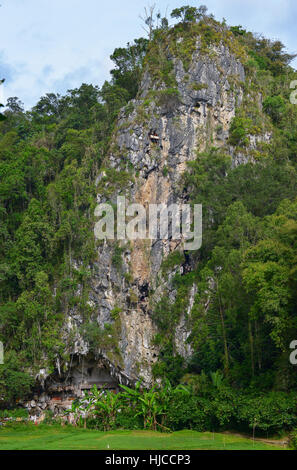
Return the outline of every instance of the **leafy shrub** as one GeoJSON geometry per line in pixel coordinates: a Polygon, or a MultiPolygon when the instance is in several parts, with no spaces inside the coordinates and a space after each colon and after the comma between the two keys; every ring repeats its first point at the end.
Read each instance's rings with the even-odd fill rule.
{"type": "Polygon", "coordinates": [[[173,268],[182,264],[185,262],[185,258],[183,253],[177,250],[176,250],[171,253],[163,260],[162,264],[162,268],[163,274],[173,269],[173,268]]]}
{"type": "Polygon", "coordinates": [[[28,410],[23,408],[17,408],[19,409],[4,410],[0,410],[0,419],[3,418],[28,418],[28,410]]]}
{"type": "Polygon", "coordinates": [[[26,372],[22,371],[22,367],[21,362],[18,358],[15,352],[10,352],[6,354],[5,364],[0,367],[0,398],[2,398],[2,405],[8,404],[9,406],[17,400],[23,399],[29,395],[31,391],[34,381],[32,377],[26,372]]]}
{"type": "Polygon", "coordinates": [[[157,104],[160,106],[165,108],[167,112],[168,112],[174,109],[179,103],[179,96],[180,98],[179,91],[178,92],[177,88],[174,88],[170,87],[172,88],[167,88],[163,90],[158,91],[157,98],[157,104]]]}
{"type": "Polygon", "coordinates": [[[160,360],[155,363],[153,367],[153,373],[155,377],[160,377],[163,379],[167,379],[174,385],[178,384],[184,372],[184,359],[178,354],[174,354],[172,348],[171,344],[167,344],[161,351],[160,360]]]}
{"type": "Polygon", "coordinates": [[[112,264],[119,270],[121,269],[123,262],[122,256],[124,249],[118,245],[116,245],[114,251],[112,258],[112,264]]]}
{"type": "Polygon", "coordinates": [[[246,35],[247,31],[243,29],[241,25],[236,26],[230,27],[230,31],[232,31],[232,33],[236,36],[242,36],[246,35]]]}
{"type": "Polygon", "coordinates": [[[119,428],[127,429],[131,430],[136,429],[142,429],[143,427],[143,421],[141,417],[142,416],[135,416],[135,412],[133,409],[129,408],[122,408],[120,412],[117,413],[116,420],[116,427],[119,428]]]}
{"type": "Polygon", "coordinates": [[[211,403],[207,400],[190,394],[181,396],[175,393],[171,401],[169,411],[167,415],[166,424],[167,427],[174,431],[186,429],[192,429],[200,432],[210,430],[211,428],[211,403]]]}
{"type": "Polygon", "coordinates": [[[296,404],[296,398],[292,395],[281,392],[270,392],[269,394],[259,397],[244,397],[238,409],[238,423],[242,422],[250,428],[254,428],[263,431],[278,432],[284,430],[288,430],[297,425],[296,404]]]}
{"type": "Polygon", "coordinates": [[[275,124],[278,124],[281,120],[286,109],[286,105],[284,99],[280,96],[273,96],[265,99],[263,103],[263,108],[266,114],[268,114],[271,118],[275,124]]]}
{"type": "Polygon", "coordinates": [[[220,388],[213,390],[209,399],[211,408],[211,412],[213,425],[213,429],[230,429],[235,425],[239,401],[239,397],[237,392],[226,386],[220,386],[220,388]]]}
{"type": "Polygon", "coordinates": [[[244,118],[235,116],[232,122],[230,128],[230,133],[229,142],[231,145],[238,146],[243,146],[243,147],[247,146],[249,142],[248,135],[250,133],[252,125],[252,120],[248,118],[244,118]]]}

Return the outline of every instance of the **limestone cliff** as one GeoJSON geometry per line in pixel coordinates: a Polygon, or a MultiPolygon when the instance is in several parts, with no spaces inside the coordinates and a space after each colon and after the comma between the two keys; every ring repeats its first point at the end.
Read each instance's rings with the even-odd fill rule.
{"type": "MultiPolygon", "coordinates": [[[[251,102],[262,113],[261,94],[247,86],[248,79],[242,59],[230,42],[222,39],[206,47],[198,35],[192,42],[192,50],[186,61],[174,50],[185,41],[183,37],[175,38],[174,48],[159,44],[158,73],[165,63],[170,66],[167,81],[157,76],[151,65],[153,61],[148,53],[139,94],[120,113],[101,172],[97,178],[97,203],[108,203],[115,204],[119,195],[125,196],[129,203],[140,203],[146,207],[150,204],[186,203],[190,198],[182,182],[184,173],[187,169],[187,162],[194,160],[197,154],[212,147],[218,147],[231,156],[234,166],[243,163],[261,151],[261,143],[270,140],[269,129],[264,126],[249,135],[245,149],[236,147],[229,138],[233,118],[251,102]]],[[[65,328],[65,338],[73,337],[70,355],[99,367],[99,361],[119,382],[132,383],[142,376],[146,385],[153,381],[152,366],[159,360],[160,348],[156,337],[158,329],[153,317],[157,305],[164,296],[171,305],[177,300],[177,289],[172,281],[176,273],[182,275],[191,272],[193,264],[191,253],[184,253],[181,241],[169,240],[102,241],[97,243],[97,259],[91,267],[92,277],[88,303],[92,312],[91,319],[91,329],[99,329],[102,334],[91,348],[89,336],[82,333],[83,320],[76,311],[70,311],[65,328]],[[175,253],[179,261],[173,262],[175,253]]],[[[172,322],[173,351],[186,359],[193,353],[191,345],[187,340],[190,334],[189,319],[197,290],[194,281],[187,289],[185,302],[181,306],[178,319],[172,322]]]]}
{"type": "MultiPolygon", "coordinates": [[[[189,161],[194,160],[196,153],[212,146],[223,147],[232,154],[235,166],[246,158],[228,144],[230,124],[238,108],[242,105],[244,95],[245,71],[241,62],[223,42],[212,47],[209,53],[201,52],[199,37],[189,67],[185,70],[182,60],[167,53],[167,60],[172,63],[172,75],[176,82],[176,93],[172,92],[153,78],[148,67],[144,74],[138,98],[132,102],[121,112],[106,162],[106,170],[97,177],[98,193],[97,201],[115,203],[118,195],[125,195],[128,201],[140,203],[146,206],[151,203],[163,203],[168,204],[188,201],[188,196],[181,183],[181,179],[189,161]]],[[[111,349],[103,345],[98,344],[98,354],[102,354],[124,376],[131,381],[143,376],[146,384],[152,382],[152,366],[158,358],[159,350],[154,338],[157,332],[152,316],[155,305],[165,294],[173,303],[177,292],[170,282],[176,271],[182,274],[191,270],[191,258],[187,255],[181,265],[172,267],[164,273],[162,263],[174,250],[182,250],[180,243],[173,240],[137,240],[133,242],[106,242],[98,246],[98,260],[95,264],[90,301],[95,312],[94,319],[103,329],[106,324],[117,325],[113,330],[117,347],[111,349]],[[115,246],[120,261],[114,264],[115,246]]],[[[174,331],[175,350],[185,358],[191,355],[191,345],[186,343],[188,335],[187,319],[193,304],[196,288],[194,284],[188,291],[188,304],[174,331]]],[[[252,138],[250,146],[256,148],[258,140],[269,139],[268,134],[252,138]]],[[[256,94],[256,98],[261,108],[261,98],[256,94]]]]}

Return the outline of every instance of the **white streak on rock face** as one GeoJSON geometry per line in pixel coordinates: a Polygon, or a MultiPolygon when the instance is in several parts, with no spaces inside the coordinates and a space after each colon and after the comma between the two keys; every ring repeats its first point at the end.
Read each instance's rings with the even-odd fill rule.
{"type": "Polygon", "coordinates": [[[36,373],[35,380],[38,380],[43,387],[45,381],[50,374],[50,373],[46,368],[42,368],[42,370],[41,368],[37,374],[36,373]]]}
{"type": "Polygon", "coordinates": [[[194,284],[190,290],[188,307],[186,312],[181,316],[180,321],[176,328],[175,335],[175,341],[176,349],[179,354],[186,359],[190,357],[193,353],[193,350],[191,346],[187,341],[191,331],[187,323],[188,316],[189,316],[193,307],[196,293],[197,293],[197,286],[194,284]]]}

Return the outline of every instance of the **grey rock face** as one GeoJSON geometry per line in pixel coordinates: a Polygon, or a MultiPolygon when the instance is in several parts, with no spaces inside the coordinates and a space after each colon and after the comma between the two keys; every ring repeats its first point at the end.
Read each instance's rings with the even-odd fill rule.
{"type": "MultiPolygon", "coordinates": [[[[245,80],[244,67],[223,44],[213,48],[213,58],[201,54],[199,41],[190,66],[186,72],[181,61],[173,58],[174,71],[179,95],[173,99],[169,97],[161,102],[155,97],[161,87],[153,82],[148,72],[144,74],[138,100],[132,100],[133,110],[127,117],[125,109],[120,114],[106,166],[120,172],[128,169],[133,177],[130,183],[116,189],[107,197],[104,191],[98,191],[97,202],[116,201],[117,194],[124,194],[129,202],[140,203],[146,207],[150,204],[166,204],[186,202],[188,197],[182,190],[181,179],[189,161],[194,160],[197,153],[214,146],[227,148],[227,142],[231,120],[235,115],[236,107],[240,106],[243,96],[242,84],[245,80]],[[152,91],[157,93],[152,98],[152,91]]],[[[157,330],[152,318],[153,306],[165,295],[173,302],[177,296],[170,280],[176,272],[185,273],[189,266],[175,267],[164,276],[161,268],[162,262],[172,251],[181,249],[180,241],[170,240],[149,240],[119,241],[121,266],[115,267],[113,257],[115,243],[106,241],[98,247],[98,259],[93,268],[92,289],[89,299],[96,313],[92,320],[102,328],[107,324],[114,324],[113,311],[118,308],[118,334],[117,341],[121,360],[98,343],[98,352],[129,380],[134,381],[141,376],[148,385],[152,380],[152,367],[158,358],[159,351],[153,340],[157,330]]],[[[174,337],[176,352],[187,358],[193,353],[186,341],[190,333],[187,321],[197,289],[194,285],[189,294],[189,306],[182,316],[176,329],[174,337]]],[[[228,147],[233,156],[234,165],[244,162],[244,157],[228,147]]],[[[105,174],[97,177],[99,187],[105,174]]]]}
{"type": "MultiPolygon", "coordinates": [[[[238,87],[235,95],[231,90],[230,84],[235,78],[239,83],[245,80],[244,68],[238,60],[233,57],[225,46],[221,45],[214,49],[217,60],[201,55],[198,42],[189,70],[185,71],[182,62],[173,58],[175,75],[179,94],[178,99],[165,101],[160,104],[157,99],[151,99],[145,111],[145,119],[141,114],[144,100],[150,97],[152,90],[158,90],[159,86],[153,83],[148,73],[144,74],[139,99],[132,102],[134,110],[126,117],[124,109],[119,118],[118,127],[113,140],[116,154],[112,149],[106,164],[120,172],[123,167],[123,159],[130,168],[134,176],[134,182],[128,187],[118,189],[112,197],[115,202],[117,194],[125,194],[130,202],[137,202],[146,206],[152,203],[164,203],[168,205],[186,201],[187,195],[182,193],[180,179],[187,166],[187,162],[194,159],[197,151],[201,151],[210,145],[219,147],[225,145],[231,121],[235,114],[235,108],[240,105],[243,94],[242,89],[238,87]],[[149,138],[152,133],[156,136],[156,141],[149,138]]],[[[92,282],[93,287],[90,297],[96,308],[96,320],[100,326],[113,322],[111,313],[116,306],[122,310],[119,314],[121,325],[118,341],[122,360],[121,369],[132,381],[141,375],[147,384],[152,381],[151,368],[158,357],[158,349],[152,341],[157,331],[151,317],[153,306],[165,293],[173,302],[177,294],[171,286],[171,280],[175,270],[164,277],[161,270],[162,260],[175,249],[179,249],[179,243],[172,240],[135,240],[128,245],[123,242],[119,242],[123,248],[122,265],[119,271],[114,269],[112,261],[112,244],[108,242],[98,248],[98,260],[92,282]],[[129,282],[125,276],[129,272],[129,282]]],[[[189,297],[189,309],[182,317],[175,333],[176,351],[187,358],[191,353],[190,346],[185,343],[189,335],[186,319],[193,302],[195,287],[192,287],[189,297]]],[[[98,201],[106,200],[104,194],[98,193],[98,201]]],[[[182,274],[184,268],[178,267],[182,274]]]]}

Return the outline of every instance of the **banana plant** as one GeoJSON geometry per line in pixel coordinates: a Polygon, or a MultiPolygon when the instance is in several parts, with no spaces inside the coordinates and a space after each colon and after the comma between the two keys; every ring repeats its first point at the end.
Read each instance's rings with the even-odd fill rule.
{"type": "Polygon", "coordinates": [[[168,431],[170,430],[165,425],[166,420],[171,404],[172,398],[174,394],[178,394],[180,396],[188,395],[192,392],[185,386],[181,384],[174,388],[171,384],[168,378],[158,389],[158,402],[159,404],[158,415],[161,419],[161,423],[158,424],[162,430],[168,431]]]}
{"type": "Polygon", "coordinates": [[[158,417],[161,417],[164,413],[163,395],[160,395],[160,389],[155,385],[150,389],[141,388],[141,382],[138,382],[134,389],[123,385],[120,386],[124,391],[122,394],[123,398],[129,402],[130,401],[131,405],[135,410],[135,416],[142,416],[144,423],[144,428],[153,430],[157,430],[158,426],[161,427],[165,427],[158,422],[158,417]]]}
{"type": "MultiPolygon", "coordinates": [[[[79,419],[81,419],[82,414],[85,414],[86,410],[86,406],[83,400],[76,400],[72,402],[71,408],[67,409],[64,414],[65,416],[70,415],[72,414],[74,417],[74,426],[77,426],[77,423],[79,419]]],[[[85,420],[84,427],[86,427],[86,417],[85,415],[85,420]]]]}
{"type": "Polygon", "coordinates": [[[108,390],[98,390],[95,384],[90,392],[92,393],[87,395],[88,403],[87,409],[89,413],[94,415],[101,420],[105,431],[110,430],[115,423],[117,411],[120,405],[121,398],[121,394],[116,394],[108,390]]]}
{"type": "Polygon", "coordinates": [[[85,391],[84,396],[81,400],[72,404],[72,409],[67,411],[80,417],[84,416],[85,421],[85,428],[87,416],[94,416],[102,422],[105,431],[109,430],[115,425],[118,409],[124,407],[131,407],[136,416],[141,416],[143,419],[144,428],[154,430],[160,429],[169,431],[165,424],[171,401],[173,394],[190,394],[190,390],[181,384],[174,389],[168,379],[162,386],[155,384],[152,388],[148,389],[141,387],[141,381],[137,382],[133,389],[125,385],[121,385],[122,392],[116,394],[108,390],[98,389],[95,384],[90,392],[85,391]]]}
{"type": "Polygon", "coordinates": [[[218,389],[220,389],[224,383],[224,377],[223,373],[219,370],[215,371],[217,372],[211,372],[210,375],[212,382],[213,386],[218,389]]]}

